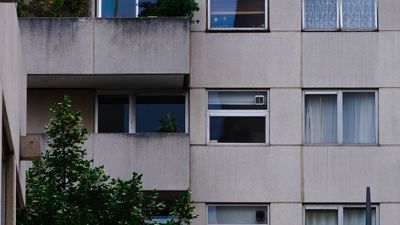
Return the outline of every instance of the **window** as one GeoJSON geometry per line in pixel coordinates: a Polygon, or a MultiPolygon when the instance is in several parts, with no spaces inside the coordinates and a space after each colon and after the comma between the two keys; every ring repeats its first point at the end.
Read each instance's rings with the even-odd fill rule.
{"type": "MultiPolygon", "coordinates": [[[[305,218],[304,225],[365,225],[365,217],[366,219],[365,210],[365,206],[359,205],[338,205],[340,206],[332,205],[312,205],[304,207],[305,218]]],[[[379,209],[376,205],[372,207],[372,225],[379,225],[379,209]]]]}
{"type": "Polygon", "coordinates": [[[337,90],[339,91],[304,91],[304,143],[309,144],[377,144],[377,91],[337,90]]]}
{"type": "Polygon", "coordinates": [[[268,119],[267,91],[208,91],[208,116],[209,124],[208,129],[209,143],[267,143],[268,119]]]}
{"type": "Polygon", "coordinates": [[[268,0],[208,0],[209,7],[208,18],[208,28],[214,30],[251,29],[267,29],[267,8],[268,0]]]}
{"type": "Polygon", "coordinates": [[[129,95],[98,95],[98,133],[125,133],[129,132],[129,95]]]}
{"type": "Polygon", "coordinates": [[[152,133],[156,132],[181,133],[187,132],[187,113],[186,94],[169,93],[163,94],[131,94],[127,91],[126,94],[108,92],[97,95],[96,128],[96,132],[101,133],[152,133]]]}
{"type": "Polygon", "coordinates": [[[208,205],[207,216],[207,220],[208,224],[269,224],[268,207],[267,205],[231,205],[225,204],[223,205],[208,205]]]}
{"type": "Polygon", "coordinates": [[[356,0],[358,1],[350,0],[303,0],[303,29],[308,30],[377,30],[377,4],[376,0],[356,0]]]}
{"type": "Polygon", "coordinates": [[[139,13],[143,11],[143,7],[139,7],[140,3],[145,2],[155,3],[158,1],[156,0],[98,0],[98,16],[101,17],[137,17],[139,13]]]}

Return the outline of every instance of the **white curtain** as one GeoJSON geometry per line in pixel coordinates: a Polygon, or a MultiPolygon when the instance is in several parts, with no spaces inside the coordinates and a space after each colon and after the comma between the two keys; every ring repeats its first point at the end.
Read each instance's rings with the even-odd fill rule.
{"type": "Polygon", "coordinates": [[[337,95],[307,95],[305,101],[305,142],[308,144],[332,144],[337,143],[337,95]]]}
{"type": "MultiPolygon", "coordinates": [[[[344,210],[343,225],[365,225],[365,221],[366,217],[365,213],[365,209],[360,209],[362,208],[357,209],[355,208],[351,209],[347,209],[345,208],[344,210]]],[[[376,212],[373,208],[372,213],[372,225],[375,225],[376,223],[376,212]]]]}
{"type": "Polygon", "coordinates": [[[338,217],[337,210],[307,210],[306,213],[306,218],[305,225],[338,225],[338,217]]]}
{"type": "MultiPolygon", "coordinates": [[[[264,99],[267,99],[267,95],[266,92],[258,92],[236,91],[210,91],[208,95],[208,104],[215,105],[250,105],[255,104],[255,100],[256,100],[255,96],[264,96],[264,99]]],[[[264,103],[266,104],[266,100],[264,103]]]]}
{"type": "Polygon", "coordinates": [[[376,7],[375,0],[342,0],[343,26],[343,28],[352,29],[375,29],[375,9],[376,7]]]}
{"type": "Polygon", "coordinates": [[[343,93],[343,142],[346,144],[372,144],[376,143],[376,125],[375,120],[376,116],[375,107],[375,93],[343,93]]]}
{"type": "Polygon", "coordinates": [[[337,0],[304,0],[304,29],[337,29],[337,11],[338,9],[337,4],[337,0]]]}

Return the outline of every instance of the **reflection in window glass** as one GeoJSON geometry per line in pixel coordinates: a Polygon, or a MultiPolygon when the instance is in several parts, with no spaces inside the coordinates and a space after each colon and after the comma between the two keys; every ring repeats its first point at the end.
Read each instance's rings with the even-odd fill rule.
{"type": "Polygon", "coordinates": [[[136,17],[136,0],[102,0],[101,5],[101,13],[102,17],[136,17]]]}
{"type": "Polygon", "coordinates": [[[129,96],[125,95],[98,95],[98,133],[129,133],[129,96]]]}
{"type": "Polygon", "coordinates": [[[326,29],[330,30],[338,28],[338,13],[337,0],[304,0],[304,29],[326,29]]]}
{"type": "Polygon", "coordinates": [[[305,225],[338,225],[338,211],[336,210],[306,210],[306,212],[305,225]]]}
{"type": "Polygon", "coordinates": [[[210,143],[221,143],[265,143],[265,138],[266,134],[265,132],[266,128],[266,124],[265,117],[210,117],[210,143]]]}
{"type": "Polygon", "coordinates": [[[136,133],[147,133],[158,132],[160,125],[160,120],[165,119],[169,115],[175,119],[177,127],[179,132],[185,132],[185,96],[182,95],[178,96],[136,96],[136,133]]]}
{"type": "Polygon", "coordinates": [[[268,219],[267,206],[208,206],[208,224],[267,224],[268,219]]]}
{"type": "Polygon", "coordinates": [[[265,0],[210,0],[210,28],[266,28],[265,19],[265,0]]]}

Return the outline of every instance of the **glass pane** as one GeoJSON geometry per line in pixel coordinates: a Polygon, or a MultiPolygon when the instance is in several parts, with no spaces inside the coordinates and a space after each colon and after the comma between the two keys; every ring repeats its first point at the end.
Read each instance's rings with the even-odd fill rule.
{"type": "Polygon", "coordinates": [[[306,95],[305,100],[305,142],[308,144],[333,144],[337,143],[337,99],[336,95],[306,95]]]}
{"type": "Polygon", "coordinates": [[[210,24],[211,28],[265,28],[265,0],[210,0],[210,24]]]}
{"type": "Polygon", "coordinates": [[[144,8],[147,3],[154,4],[158,2],[158,0],[138,0],[139,4],[138,4],[139,6],[138,11],[139,9],[139,14],[143,12],[145,8],[144,8]]]}
{"type": "MultiPolygon", "coordinates": [[[[344,225],[365,225],[365,218],[366,220],[365,210],[364,208],[344,208],[344,225]]],[[[376,225],[376,209],[374,208],[372,208],[372,225],[376,225]]]]}
{"type": "Polygon", "coordinates": [[[135,17],[136,15],[136,0],[102,0],[102,4],[101,8],[102,12],[102,17],[135,17]]]}
{"type": "Polygon", "coordinates": [[[376,126],[375,97],[375,93],[371,92],[365,93],[354,93],[344,92],[343,95],[343,140],[345,144],[371,144],[376,143],[376,126]]]}
{"type": "Polygon", "coordinates": [[[306,210],[306,218],[305,225],[338,225],[338,214],[337,210],[306,210]]]}
{"type": "Polygon", "coordinates": [[[309,29],[328,30],[337,29],[338,19],[337,17],[338,13],[337,0],[304,0],[304,29],[309,29]]]}
{"type": "Polygon", "coordinates": [[[343,14],[343,29],[376,29],[375,20],[376,15],[375,14],[376,10],[375,9],[376,7],[375,0],[343,0],[342,12],[343,14]]]}
{"type": "Polygon", "coordinates": [[[129,133],[129,96],[125,95],[98,95],[98,133],[129,133]]]}
{"type": "Polygon", "coordinates": [[[265,143],[265,128],[265,117],[210,117],[210,142],[213,143],[265,143]]]}
{"type": "Polygon", "coordinates": [[[267,224],[268,217],[267,216],[267,206],[208,206],[208,224],[267,224]]]}
{"type": "MultiPolygon", "coordinates": [[[[167,132],[169,132],[162,127],[166,127],[162,123],[166,121],[170,125],[178,129],[177,133],[178,132],[185,132],[185,96],[137,96],[136,99],[136,132],[139,133],[167,132]]],[[[173,129],[170,132],[174,132],[173,129]]]]}
{"type": "Polygon", "coordinates": [[[238,91],[210,91],[208,95],[208,109],[228,109],[237,110],[256,109],[260,109],[267,110],[267,92],[248,92],[242,91],[244,92],[238,91]]]}

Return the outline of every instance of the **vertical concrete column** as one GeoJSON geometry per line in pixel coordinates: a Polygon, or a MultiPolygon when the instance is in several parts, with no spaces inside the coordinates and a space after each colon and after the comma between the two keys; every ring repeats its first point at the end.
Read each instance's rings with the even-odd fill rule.
{"type": "Polygon", "coordinates": [[[6,205],[5,213],[6,219],[5,221],[7,225],[15,225],[16,223],[16,170],[15,159],[14,155],[9,155],[7,156],[6,157],[6,162],[5,160],[6,165],[5,170],[6,168],[5,190],[6,188],[5,197],[5,207],[6,205]]]}
{"type": "Polygon", "coordinates": [[[191,89],[190,92],[190,114],[189,112],[190,118],[190,144],[199,145],[205,145],[206,143],[207,126],[206,109],[207,105],[206,100],[206,89],[191,89]]]}
{"type": "Polygon", "coordinates": [[[302,217],[302,204],[300,203],[271,203],[270,206],[270,224],[273,225],[302,225],[303,220],[302,217]]]}
{"type": "Polygon", "coordinates": [[[270,145],[297,145],[301,144],[302,140],[302,120],[301,89],[277,89],[270,89],[270,145]]]}
{"type": "Polygon", "coordinates": [[[206,217],[206,204],[204,203],[196,203],[194,204],[195,208],[194,215],[198,216],[192,221],[191,225],[205,225],[207,224],[206,217]]]}
{"type": "Polygon", "coordinates": [[[399,140],[400,132],[400,116],[399,112],[400,110],[400,106],[398,103],[398,99],[400,99],[400,88],[379,88],[379,113],[379,128],[378,132],[379,136],[379,144],[386,145],[400,144],[400,138],[399,140]]]}
{"type": "Polygon", "coordinates": [[[399,223],[400,219],[400,203],[386,203],[384,204],[380,204],[380,225],[396,225],[399,223]]]}

